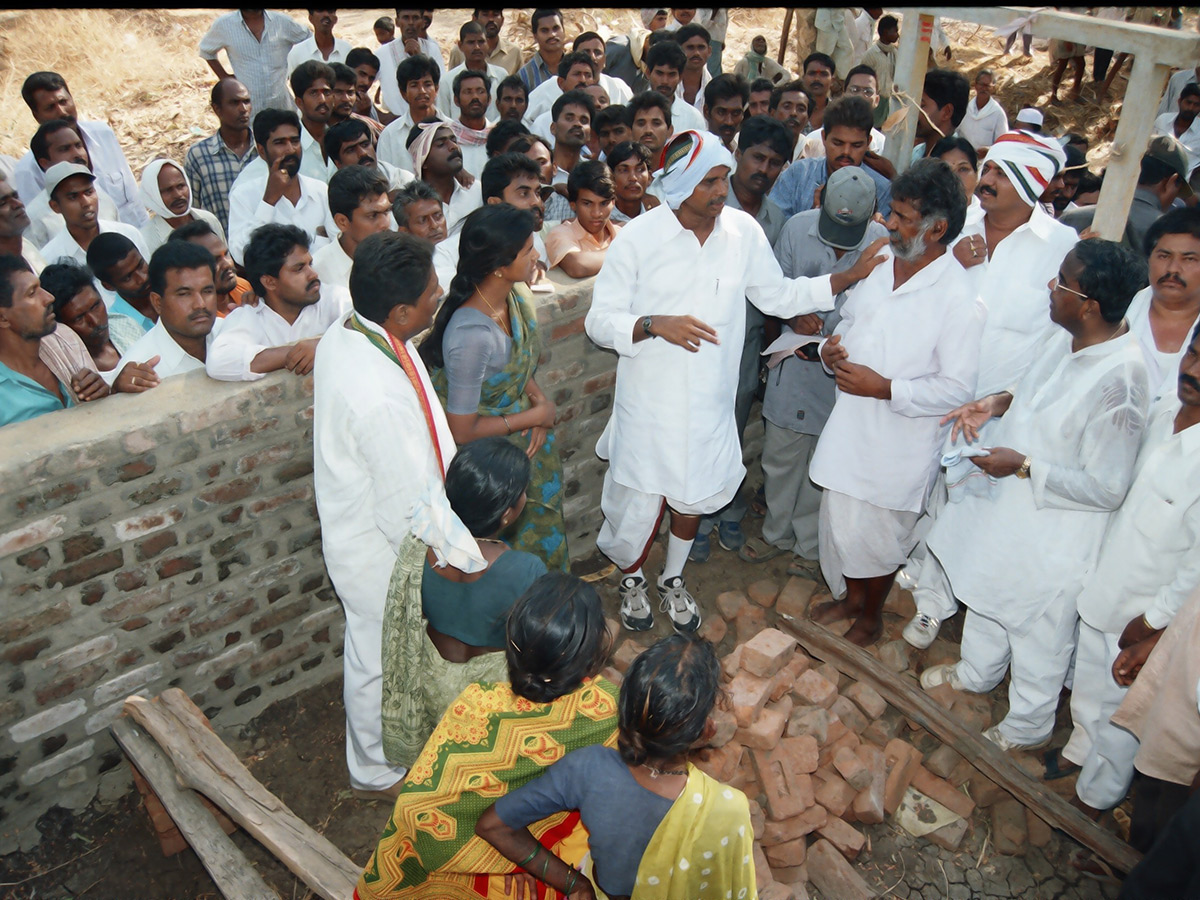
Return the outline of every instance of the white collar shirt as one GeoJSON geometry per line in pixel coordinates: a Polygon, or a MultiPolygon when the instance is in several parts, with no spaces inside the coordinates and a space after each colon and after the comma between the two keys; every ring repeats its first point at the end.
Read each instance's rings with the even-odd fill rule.
{"type": "Polygon", "coordinates": [[[1034,350],[1032,365],[1014,389],[1012,403],[984,445],[1010,448],[1032,459],[1028,479],[976,477],[978,486],[939,510],[927,540],[949,577],[955,595],[973,610],[1020,636],[1054,603],[1073,603],[1095,561],[1110,514],[1122,503],[1130,484],[1149,409],[1149,378],[1141,347],[1131,333],[1073,352],[1070,334],[1052,325],[1034,350]]]}
{"type": "Polygon", "coordinates": [[[1173,74],[1170,78],[1165,92],[1157,111],[1158,115],[1177,112],[1180,96],[1183,89],[1187,84],[1197,83],[1200,66],[1183,69],[1173,74]]]}
{"type": "Polygon", "coordinates": [[[1177,135],[1175,131],[1175,123],[1178,113],[1169,113],[1159,116],[1154,122],[1154,132],[1174,137],[1187,149],[1189,179],[1200,163],[1200,116],[1195,117],[1183,134],[1177,135]]]}
{"type": "Polygon", "coordinates": [[[607,251],[605,261],[595,281],[592,306],[585,319],[586,332],[596,344],[619,353],[613,413],[597,446],[597,453],[610,461],[612,477],[621,485],[691,504],[715,495],[745,470],[734,415],[734,403],[744,342],[747,299],[766,314],[786,317],[833,308],[829,277],[785,280],[760,223],[743,211],[725,208],[702,246],[692,231],[684,230],[674,212],[664,204],[623,226],[607,251]],[[695,354],[658,338],[633,342],[634,330],[646,315],[694,315],[716,330],[720,344],[704,342],[695,354]]]}
{"type": "MultiPolygon", "coordinates": [[[[63,229],[41,248],[42,255],[48,263],[54,263],[64,256],[86,266],[86,250],[77,243],[64,225],[63,229]]],[[[149,260],[150,254],[139,230],[122,222],[101,219],[97,221],[100,233],[117,232],[131,240],[145,260],[149,260]]]]}
{"type": "Polygon", "coordinates": [[[209,377],[223,381],[252,381],[260,379],[267,373],[251,372],[251,365],[256,356],[265,350],[290,345],[302,340],[319,337],[336,320],[342,317],[351,306],[347,288],[322,283],[319,301],[303,308],[291,324],[261,299],[254,305],[241,305],[224,317],[222,333],[209,347],[205,367],[209,377]]]}
{"type": "Polygon", "coordinates": [[[261,40],[255,37],[239,10],[218,17],[201,40],[198,53],[203,60],[216,60],[221,49],[226,51],[235,77],[245,85],[251,97],[252,109],[256,113],[268,108],[292,110],[294,106],[287,84],[289,54],[292,48],[310,37],[311,31],[285,13],[263,10],[264,23],[261,40]]]}
{"type": "Polygon", "coordinates": [[[885,509],[920,513],[936,474],[943,431],[940,421],[945,414],[973,398],[978,368],[978,351],[986,314],[983,304],[972,297],[967,276],[949,251],[922,268],[898,288],[894,286],[894,258],[882,264],[847,293],[834,334],[839,335],[852,363],[868,366],[892,382],[890,401],[836,392],[834,407],[821,434],[809,468],[814,483],[885,509]]]}
{"type": "Polygon", "coordinates": [[[1188,336],[1176,351],[1162,351],[1158,349],[1150,322],[1150,311],[1153,299],[1153,286],[1147,286],[1134,296],[1125,315],[1131,331],[1143,346],[1150,374],[1153,402],[1167,396],[1175,396],[1180,362],[1190,343],[1190,336],[1200,322],[1200,313],[1188,328],[1188,336]]]}
{"type": "Polygon", "coordinates": [[[1133,482],[1122,504],[1110,519],[1097,564],[1078,600],[1079,614],[1086,623],[1109,634],[1119,635],[1129,621],[1142,614],[1153,629],[1165,628],[1190,594],[1200,586],[1200,447],[1200,427],[1193,426],[1174,434],[1175,417],[1181,407],[1178,397],[1165,398],[1152,409],[1138,458],[1133,482]]]}
{"type": "Polygon", "coordinates": [[[285,196],[272,205],[263,200],[267,177],[265,173],[260,176],[244,171],[230,193],[230,207],[229,250],[237,264],[243,264],[243,252],[253,230],[261,225],[272,223],[292,224],[306,232],[312,242],[311,251],[315,252],[330,239],[326,236],[337,232],[327,203],[327,186],[324,182],[298,174],[301,190],[299,201],[294,204],[285,196]],[[317,229],[325,228],[325,236],[317,235],[317,229]]]}
{"type": "Polygon", "coordinates": [[[967,140],[976,148],[989,147],[994,144],[998,137],[1009,130],[1007,117],[1003,109],[995,98],[991,97],[980,111],[974,98],[968,104],[966,113],[958,129],[958,135],[967,140]]]}
{"type": "MultiPolygon", "coordinates": [[[[690,105],[697,111],[703,115],[705,86],[714,78],[705,65],[701,70],[701,77],[700,84],[694,99],[690,105]]],[[[676,90],[676,97],[686,103],[684,86],[682,76],[676,90]]]]}
{"type": "Polygon", "coordinates": [[[329,180],[337,170],[336,164],[325,159],[323,148],[306,128],[302,125],[300,130],[301,144],[302,149],[300,174],[321,182],[327,185],[329,180]]]}
{"type": "MultiPolygon", "coordinates": [[[[160,319],[140,338],[131,345],[121,357],[114,369],[99,374],[111,385],[125,365],[131,362],[144,363],[156,356],[161,358],[153,368],[155,372],[161,379],[205,368],[205,362],[190,355],[172,338],[160,319]]],[[[214,342],[224,327],[225,319],[215,318],[212,329],[206,339],[206,356],[211,354],[214,342]]]]}
{"type": "MultiPolygon", "coordinates": [[[[453,94],[453,84],[455,77],[468,69],[464,63],[455,67],[443,75],[439,84],[436,107],[440,115],[447,119],[458,119],[460,108],[455,104],[453,94]]],[[[489,106],[485,114],[486,119],[493,122],[499,119],[499,112],[496,106],[496,102],[499,85],[508,75],[506,70],[488,62],[486,71],[491,81],[489,106]]]]}
{"type": "Polygon", "coordinates": [[[314,35],[294,45],[288,53],[287,58],[287,71],[290,79],[291,73],[303,62],[311,60],[322,62],[327,64],[340,63],[344,64],[347,56],[352,49],[350,44],[345,40],[335,37],[333,49],[327,59],[318,47],[314,35]]]}
{"type": "Polygon", "coordinates": [[[476,179],[470,188],[466,188],[456,180],[449,202],[444,204],[444,211],[448,232],[455,232],[459,230],[465,217],[483,205],[480,180],[476,179]]]}
{"type": "Polygon", "coordinates": [[[338,286],[348,290],[348,281],[353,262],[353,258],[346,254],[338,239],[333,239],[313,255],[312,265],[321,281],[323,295],[327,286],[338,286]]]}
{"type": "MultiPolygon", "coordinates": [[[[377,158],[398,168],[414,173],[414,177],[420,177],[415,171],[414,162],[406,144],[414,124],[407,110],[386,126],[380,134],[376,146],[377,158]]],[[[435,109],[435,115],[447,122],[451,121],[435,109]]]]}
{"type": "MultiPolygon", "coordinates": [[[[67,227],[61,214],[54,212],[49,205],[49,198],[44,188],[26,204],[26,211],[31,223],[23,236],[40,249],[67,227]]],[[[102,188],[97,187],[96,191],[99,205],[97,214],[101,220],[115,221],[119,218],[116,205],[102,188]]]]}
{"type": "Polygon", "coordinates": [[[690,129],[703,133],[708,131],[707,123],[699,109],[687,103],[681,95],[677,95],[672,105],[672,127],[674,135],[690,129]]]}
{"type": "MultiPolygon", "coordinates": [[[[389,111],[398,116],[408,113],[408,105],[401,94],[396,75],[398,65],[410,56],[404,49],[404,40],[398,38],[378,48],[376,52],[381,64],[378,74],[381,96],[389,111]]],[[[432,38],[418,39],[421,53],[433,59],[440,71],[439,85],[447,77],[445,64],[440,47],[432,38]]]]}

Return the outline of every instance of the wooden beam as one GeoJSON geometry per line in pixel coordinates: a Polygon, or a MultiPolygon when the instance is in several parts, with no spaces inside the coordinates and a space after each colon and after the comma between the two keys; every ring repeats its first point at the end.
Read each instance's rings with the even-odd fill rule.
{"type": "MultiPolygon", "coordinates": [[[[905,22],[900,37],[894,81],[896,91],[911,97],[913,102],[919,104],[922,95],[925,75],[928,63],[933,25],[933,16],[922,13],[918,15],[909,9],[905,14],[905,22]]],[[[906,117],[887,134],[884,154],[893,165],[898,175],[909,167],[916,134],[916,123],[920,112],[903,97],[896,97],[897,109],[889,110],[893,116],[899,108],[907,111],[906,117]]]]}
{"type": "Polygon", "coordinates": [[[328,840],[303,821],[253,777],[239,759],[208,726],[207,719],[183,691],[172,687],[152,701],[134,695],[125,700],[125,710],[154,738],[170,758],[185,785],[207,796],[275,855],[315,893],[326,900],[351,900],[361,869],[328,840]]]}
{"type": "Polygon", "coordinates": [[[1129,872],[1141,858],[1141,854],[1098,826],[1059,796],[1032,780],[995,745],[963,727],[909,678],[889,670],[864,650],[807,620],[799,620],[780,615],[780,623],[793,633],[807,652],[831,664],[840,672],[875,689],[887,702],[950,746],[984,775],[1008,791],[1034,813],[1053,827],[1059,828],[1122,872],[1129,872]]]}
{"type": "MultiPolygon", "coordinates": [[[[1134,56],[1121,113],[1110,151],[1109,161],[1091,227],[1104,239],[1118,241],[1122,239],[1140,171],[1140,163],[1152,132],[1159,101],[1171,72],[1169,68],[1148,54],[1134,56]]],[[[1134,252],[1141,253],[1141,247],[1136,247],[1134,252]]]]}
{"type": "Polygon", "coordinates": [[[117,718],[111,727],[112,734],[153,790],[212,878],[217,888],[228,900],[278,900],[278,895],[270,888],[204,806],[194,792],[178,786],[174,767],[148,735],[127,718],[117,718]]]}
{"type": "Polygon", "coordinates": [[[777,57],[778,64],[783,65],[785,58],[788,40],[794,14],[794,9],[788,7],[784,19],[777,57]]]}

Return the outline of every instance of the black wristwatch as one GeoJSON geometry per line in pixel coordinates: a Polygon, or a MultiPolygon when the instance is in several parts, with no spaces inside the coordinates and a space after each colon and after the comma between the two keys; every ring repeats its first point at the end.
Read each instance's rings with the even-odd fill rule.
{"type": "Polygon", "coordinates": [[[642,326],[644,334],[648,337],[653,337],[651,329],[653,324],[653,320],[651,316],[645,316],[642,321],[642,326]]]}

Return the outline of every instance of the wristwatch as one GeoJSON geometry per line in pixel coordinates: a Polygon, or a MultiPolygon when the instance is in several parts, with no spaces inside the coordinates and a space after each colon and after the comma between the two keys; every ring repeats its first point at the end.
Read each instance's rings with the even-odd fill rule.
{"type": "Polygon", "coordinates": [[[642,327],[644,334],[648,337],[653,337],[651,329],[653,324],[653,320],[651,316],[647,316],[642,319],[642,327]]]}
{"type": "Polygon", "coordinates": [[[1030,470],[1032,463],[1032,458],[1027,456],[1025,458],[1015,474],[1018,479],[1028,479],[1030,476],[1030,470]]]}

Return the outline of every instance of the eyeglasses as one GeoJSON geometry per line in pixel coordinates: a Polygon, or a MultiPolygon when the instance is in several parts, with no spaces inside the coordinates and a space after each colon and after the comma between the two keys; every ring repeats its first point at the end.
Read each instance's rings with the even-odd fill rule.
{"type": "Polygon", "coordinates": [[[1063,290],[1076,295],[1084,299],[1091,299],[1087,294],[1070,288],[1063,284],[1058,276],[1055,276],[1051,284],[1051,291],[1061,288],[1063,290]]]}
{"type": "Polygon", "coordinates": [[[854,86],[846,89],[846,93],[852,95],[861,96],[867,98],[871,98],[876,95],[876,91],[872,88],[860,86],[854,86]]]}

